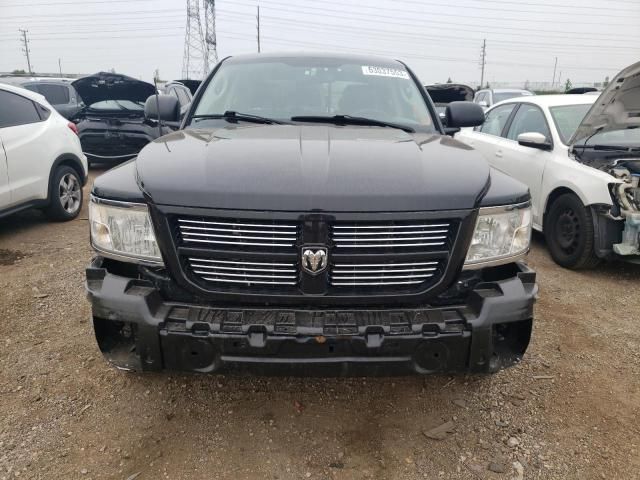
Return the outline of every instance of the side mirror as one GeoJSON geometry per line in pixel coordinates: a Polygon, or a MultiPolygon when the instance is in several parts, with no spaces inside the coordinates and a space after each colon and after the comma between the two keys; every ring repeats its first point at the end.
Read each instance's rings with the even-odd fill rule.
{"type": "Polygon", "coordinates": [[[177,98],[169,95],[157,95],[159,96],[152,95],[145,101],[144,114],[146,119],[157,121],[159,117],[162,121],[172,122],[180,122],[180,106],[177,98]]]}
{"type": "Polygon", "coordinates": [[[479,105],[472,102],[460,101],[456,101],[448,104],[445,113],[447,127],[452,128],[472,127],[480,125],[484,122],[485,116],[483,110],[479,105]]]}
{"type": "Polygon", "coordinates": [[[517,138],[518,143],[523,146],[545,150],[551,150],[552,145],[543,134],[536,132],[526,132],[518,135],[517,138]]]}
{"type": "Polygon", "coordinates": [[[482,108],[488,108],[488,104],[485,100],[477,102],[477,106],[478,105],[482,108]]]}

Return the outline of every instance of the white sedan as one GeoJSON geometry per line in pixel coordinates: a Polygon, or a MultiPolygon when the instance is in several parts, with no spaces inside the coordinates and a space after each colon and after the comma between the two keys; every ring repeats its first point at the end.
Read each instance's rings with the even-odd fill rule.
{"type": "Polygon", "coordinates": [[[639,260],[640,190],[638,183],[640,168],[638,136],[640,119],[632,113],[638,105],[640,63],[623,71],[615,83],[599,97],[588,95],[544,95],[513,98],[497,104],[487,111],[484,125],[456,133],[455,138],[482,152],[491,165],[528,185],[532,196],[533,228],[543,232],[551,255],[558,264],[568,268],[587,268],[596,265],[601,259],[621,255],[634,262],[639,260]]]}
{"type": "Polygon", "coordinates": [[[22,88],[0,84],[0,217],[28,208],[42,208],[52,220],[71,220],[80,213],[83,198],[82,187],[87,181],[88,174],[86,157],[82,152],[75,125],[57,113],[42,95],[22,88]]]}

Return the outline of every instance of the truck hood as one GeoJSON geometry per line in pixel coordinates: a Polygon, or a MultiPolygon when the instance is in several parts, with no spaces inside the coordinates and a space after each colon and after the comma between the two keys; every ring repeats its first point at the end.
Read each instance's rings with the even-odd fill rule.
{"type": "Polygon", "coordinates": [[[640,127],[640,61],[621,71],[608,85],[589,110],[569,142],[572,146],[584,140],[597,131],[608,131],[640,127]]]}
{"type": "Polygon", "coordinates": [[[479,154],[471,148],[448,137],[437,134],[411,134],[387,128],[315,125],[230,125],[217,129],[188,129],[175,132],[153,141],[141,151],[136,161],[140,189],[156,204],[239,210],[322,211],[415,211],[469,209],[477,205],[489,186],[489,167],[479,154]]]}
{"type": "Polygon", "coordinates": [[[89,106],[95,103],[107,100],[128,100],[134,102],[145,102],[149,96],[155,94],[156,90],[152,84],[124,75],[106,72],[98,72],[98,73],[75,80],[72,84],[86,105],[89,106]]]}

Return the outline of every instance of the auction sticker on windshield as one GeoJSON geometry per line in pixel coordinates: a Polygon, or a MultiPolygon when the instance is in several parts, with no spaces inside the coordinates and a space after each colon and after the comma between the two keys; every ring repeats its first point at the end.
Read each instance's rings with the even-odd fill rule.
{"type": "Polygon", "coordinates": [[[386,67],[370,66],[362,66],[362,71],[364,75],[370,75],[390,77],[409,79],[409,75],[407,71],[400,69],[386,67]]]}

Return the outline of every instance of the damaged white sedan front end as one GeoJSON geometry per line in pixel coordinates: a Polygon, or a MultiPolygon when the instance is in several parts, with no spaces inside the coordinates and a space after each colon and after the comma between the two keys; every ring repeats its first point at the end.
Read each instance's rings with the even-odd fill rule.
{"type": "Polygon", "coordinates": [[[578,162],[610,174],[616,181],[610,187],[613,204],[608,215],[614,220],[623,221],[622,231],[618,242],[613,244],[613,252],[630,260],[640,261],[640,61],[622,71],[615,77],[593,105],[571,139],[571,152],[578,162]]]}

